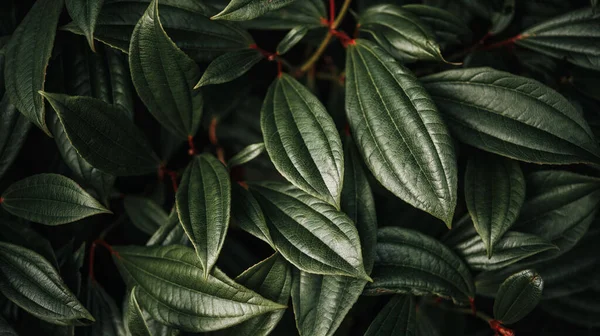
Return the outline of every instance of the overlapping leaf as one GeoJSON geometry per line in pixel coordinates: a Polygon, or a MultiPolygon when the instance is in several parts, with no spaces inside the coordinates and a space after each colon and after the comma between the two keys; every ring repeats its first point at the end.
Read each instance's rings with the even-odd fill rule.
{"type": "Polygon", "coordinates": [[[30,128],[31,124],[27,118],[17,110],[15,106],[10,103],[8,95],[4,95],[0,102],[0,178],[1,178],[14,161],[17,155],[22,147],[30,128]]]}
{"type": "Polygon", "coordinates": [[[166,246],[175,244],[184,245],[190,245],[189,240],[181,224],[180,223],[178,215],[176,211],[172,210],[170,214],[166,223],[159,227],[156,231],[147,242],[147,246],[156,246],[154,245],[166,246]]]}
{"type": "Polygon", "coordinates": [[[246,163],[251,161],[260,155],[265,151],[265,147],[264,143],[253,144],[249,145],[242,150],[238,153],[228,160],[227,165],[230,169],[236,166],[242,165],[246,163]]]}
{"type": "Polygon", "coordinates": [[[75,23],[81,30],[87,39],[91,49],[95,51],[94,38],[94,32],[98,16],[102,7],[104,0],[65,0],[66,7],[71,17],[75,23]]]}
{"type": "Polygon", "coordinates": [[[134,225],[139,229],[147,234],[152,235],[163,225],[167,224],[168,220],[168,214],[157,204],[149,198],[134,196],[126,196],[124,200],[124,205],[125,211],[134,225]]]}
{"type": "Polygon", "coordinates": [[[297,0],[231,0],[227,6],[218,14],[212,17],[211,19],[239,21],[245,21],[253,19],[262,15],[268,12],[273,11],[286,6],[297,0]]]}
{"type": "Polygon", "coordinates": [[[416,304],[412,295],[394,295],[382,310],[378,314],[372,322],[365,334],[365,336],[392,336],[396,335],[411,336],[417,335],[416,318],[416,304]]]}
{"type": "Polygon", "coordinates": [[[520,320],[534,309],[540,301],[544,285],[544,281],[540,275],[531,270],[526,270],[515,274],[506,279],[500,287],[494,305],[494,318],[505,324],[513,324],[520,320]]]}
{"type": "Polygon", "coordinates": [[[231,215],[235,223],[242,229],[260,239],[273,246],[272,239],[262,209],[252,194],[241,186],[236,183],[232,184],[232,194],[231,215]]]}
{"type": "Polygon", "coordinates": [[[437,40],[440,44],[459,44],[469,39],[471,35],[471,31],[464,21],[445,9],[431,6],[415,4],[410,4],[401,7],[402,9],[411,13],[420,18],[420,20],[428,25],[436,36],[437,40]]]}
{"type": "Polygon", "coordinates": [[[94,279],[89,279],[87,286],[87,297],[86,306],[94,317],[96,321],[90,327],[85,329],[87,331],[86,335],[93,336],[100,336],[113,335],[118,336],[125,335],[125,331],[121,313],[114,300],[94,279]]]}
{"type": "Polygon", "coordinates": [[[308,26],[297,26],[290,30],[282,40],[281,40],[276,49],[277,54],[280,55],[286,54],[288,51],[296,45],[305,37],[309,30],[308,26]]]}
{"type": "Polygon", "coordinates": [[[220,84],[229,82],[245,74],[264,57],[260,52],[254,49],[249,49],[226,53],[216,58],[208,67],[193,89],[196,89],[208,85],[220,84]]]}
{"type": "Polygon", "coordinates": [[[312,28],[323,27],[322,19],[327,16],[324,2],[320,0],[302,0],[293,2],[287,6],[274,11],[269,12],[251,21],[243,22],[244,26],[250,29],[283,30],[292,29],[297,26],[302,25],[312,28]]]}

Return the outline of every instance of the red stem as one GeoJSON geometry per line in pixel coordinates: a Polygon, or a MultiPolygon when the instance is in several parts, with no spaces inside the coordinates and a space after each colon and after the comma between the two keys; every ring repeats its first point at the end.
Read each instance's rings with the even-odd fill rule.
{"type": "Polygon", "coordinates": [[[492,330],[496,331],[496,335],[507,336],[513,336],[515,335],[514,331],[508,328],[507,328],[501,324],[501,321],[495,320],[491,320],[489,323],[492,330]]]}
{"type": "Polygon", "coordinates": [[[189,135],[188,138],[188,145],[189,147],[188,154],[191,156],[195,155],[197,153],[196,150],[194,142],[194,140],[193,136],[189,135]]]}
{"type": "Polygon", "coordinates": [[[527,37],[527,35],[523,35],[519,34],[519,35],[513,37],[496,43],[494,43],[483,48],[482,50],[489,50],[506,46],[512,45],[516,41],[523,39],[527,37]]]}
{"type": "Polygon", "coordinates": [[[474,298],[469,298],[469,301],[473,315],[476,315],[476,311],[477,312],[474,298]]]}
{"type": "Polygon", "coordinates": [[[4,201],[4,198],[2,197],[0,197],[0,203],[1,205],[4,201]]]}
{"type": "Polygon", "coordinates": [[[335,0],[329,0],[329,12],[330,16],[329,23],[329,27],[333,28],[333,24],[335,20],[335,0]]]}
{"type": "Polygon", "coordinates": [[[95,262],[95,255],[96,247],[99,245],[105,247],[110,253],[118,258],[120,258],[118,252],[114,251],[114,249],[105,241],[101,239],[96,239],[98,240],[93,241],[90,247],[89,256],[89,279],[95,282],[94,264],[95,262]]]}
{"type": "Polygon", "coordinates": [[[345,49],[349,45],[355,45],[356,41],[348,36],[345,32],[336,30],[334,29],[330,29],[330,33],[339,39],[345,49]]]}

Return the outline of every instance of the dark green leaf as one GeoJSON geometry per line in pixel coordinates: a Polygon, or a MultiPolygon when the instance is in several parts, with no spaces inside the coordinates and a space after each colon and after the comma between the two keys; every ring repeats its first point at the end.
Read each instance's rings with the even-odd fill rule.
{"type": "Polygon", "coordinates": [[[235,223],[241,228],[274,247],[270,233],[262,209],[252,194],[237,183],[232,183],[232,194],[231,215],[235,223]]]}
{"type": "Polygon", "coordinates": [[[286,54],[288,51],[296,45],[305,37],[309,30],[309,27],[305,26],[297,26],[288,32],[285,37],[281,40],[276,49],[277,54],[280,55],[286,54]]]}
{"type": "Polygon", "coordinates": [[[0,314],[0,336],[18,336],[18,335],[6,320],[0,314]]]}
{"type": "Polygon", "coordinates": [[[132,288],[130,295],[129,294],[128,306],[124,315],[125,328],[130,336],[154,336],[151,332],[146,320],[144,317],[143,312],[136,298],[137,286],[132,288]]]}
{"type": "Polygon", "coordinates": [[[576,10],[551,19],[528,29],[520,34],[515,42],[516,44],[552,57],[565,60],[576,65],[591,69],[600,70],[600,44],[592,42],[600,36],[600,11],[591,7],[576,10]]]}
{"type": "Polygon", "coordinates": [[[416,231],[395,227],[385,227],[378,230],[377,245],[377,253],[375,261],[375,266],[372,273],[373,283],[366,286],[365,293],[369,295],[381,295],[395,293],[403,294],[424,295],[433,294],[441,297],[451,299],[458,304],[467,304],[474,296],[475,290],[472,278],[467,267],[462,260],[447,247],[435,239],[416,231]]]}
{"type": "MultiPolygon", "coordinates": [[[[238,283],[258,293],[268,299],[286,306],[289,300],[292,283],[292,267],[287,261],[278,254],[274,255],[255,265],[240,275],[235,279],[238,283]]],[[[244,336],[265,336],[271,333],[283,316],[285,310],[279,310],[256,317],[224,331],[221,335],[244,336]]]]}
{"type": "Polygon", "coordinates": [[[314,197],[290,185],[276,182],[266,182],[259,184],[252,184],[250,190],[257,199],[263,210],[274,243],[278,251],[289,261],[301,270],[312,273],[330,275],[344,275],[366,280],[370,280],[364,269],[358,233],[352,221],[344,214],[335,209],[332,205],[314,197]]]}
{"type": "Polygon", "coordinates": [[[416,319],[416,303],[412,295],[394,295],[382,310],[378,314],[372,322],[364,336],[417,336],[416,319]]]}
{"type": "Polygon", "coordinates": [[[43,130],[46,134],[50,135],[45,119],[45,109],[43,97],[37,92],[44,89],[46,70],[52,51],[58,20],[63,7],[64,0],[40,0],[35,2],[33,6],[13,34],[7,47],[4,72],[7,94],[12,104],[32,122],[43,130]]]}
{"type": "Polygon", "coordinates": [[[494,247],[515,222],[519,214],[525,198],[525,179],[518,162],[508,159],[482,153],[479,153],[469,159],[466,171],[465,182],[465,194],[466,204],[476,229],[483,242],[488,258],[492,256],[494,247]]]}
{"type": "Polygon", "coordinates": [[[208,276],[216,262],[224,242],[229,224],[231,197],[231,187],[228,172],[221,162],[213,156],[208,154],[204,154],[195,157],[186,170],[182,178],[180,186],[176,194],[177,213],[185,231],[196,250],[199,259],[204,269],[204,277],[208,276]]]}
{"type": "MultiPolygon", "coordinates": [[[[0,102],[0,179],[15,160],[24,143],[31,125],[28,119],[16,109],[14,105],[10,104],[8,95],[4,95],[0,102]]],[[[0,75],[0,81],[3,79],[0,75]]]]}
{"type": "Polygon", "coordinates": [[[138,286],[136,297],[141,307],[160,323],[189,332],[203,332],[226,328],[265,313],[285,308],[285,306],[275,303],[236,283],[216,268],[209,277],[205,278],[205,271],[193,249],[177,245],[162,247],[116,247],[114,257],[121,273],[130,288],[138,286]]]}
{"type": "Polygon", "coordinates": [[[258,50],[252,49],[246,49],[227,53],[216,58],[208,67],[193,89],[196,89],[208,85],[220,84],[229,82],[243,75],[264,58],[264,57],[258,50]]]}
{"type": "Polygon", "coordinates": [[[340,197],[342,185],[344,161],[342,144],[333,121],[320,101],[305,87],[288,74],[281,74],[270,87],[261,110],[261,126],[264,138],[264,144],[273,163],[277,169],[286,179],[299,188],[312,195],[322,199],[339,208],[340,197]]]}
{"type": "Polygon", "coordinates": [[[189,245],[190,243],[181,224],[180,223],[178,215],[176,211],[172,210],[170,214],[166,223],[160,226],[148,241],[146,246],[153,246],[157,245],[166,246],[175,244],[184,245],[189,245]]]}
{"type": "Polygon", "coordinates": [[[62,281],[59,275],[52,265],[40,255],[32,251],[22,247],[6,243],[0,242],[0,291],[9,299],[26,311],[42,320],[58,325],[87,325],[95,321],[90,314],[81,304],[62,281]]]}
{"type": "Polygon", "coordinates": [[[254,159],[260,155],[265,151],[265,147],[264,143],[253,144],[249,145],[242,150],[230,159],[227,163],[228,168],[230,169],[236,166],[242,165],[254,159]]]}
{"type": "Polygon", "coordinates": [[[505,30],[511,22],[513,18],[515,10],[515,0],[501,0],[493,2],[494,1],[478,0],[460,0],[469,9],[478,15],[491,21],[492,24],[489,30],[489,34],[494,35],[498,34],[505,30]]]}
{"type": "Polygon", "coordinates": [[[431,6],[415,4],[411,4],[403,6],[402,9],[411,13],[418,17],[423,22],[429,26],[435,35],[440,44],[458,44],[469,41],[471,35],[471,31],[465,22],[450,12],[444,9],[431,6]]]}
{"type": "Polygon", "coordinates": [[[494,318],[505,324],[511,324],[516,323],[532,311],[538,304],[541,298],[544,282],[541,276],[532,270],[526,270],[515,274],[506,279],[500,287],[494,305],[494,318]]]}
{"type": "Polygon", "coordinates": [[[126,196],[124,200],[124,207],[127,214],[134,225],[139,229],[149,235],[153,235],[160,227],[168,222],[168,214],[156,203],[150,199],[136,196],[126,196]]]}
{"type": "Polygon", "coordinates": [[[81,157],[95,167],[107,173],[117,176],[137,175],[154,172],[158,170],[160,162],[144,135],[121,110],[97,99],[85,97],[73,97],[59,94],[41,93],[48,99],[58,115],[69,140],[73,145],[81,157]]]}
{"type": "Polygon", "coordinates": [[[600,313],[600,292],[597,290],[590,290],[572,295],[544,301],[540,306],[544,311],[555,317],[569,322],[575,324],[587,327],[600,327],[600,321],[598,317],[600,313]]]}
{"type": "Polygon", "coordinates": [[[295,1],[284,7],[274,11],[269,12],[254,20],[243,22],[244,26],[250,29],[283,30],[287,30],[292,29],[297,26],[302,25],[312,28],[323,27],[322,18],[326,18],[327,14],[325,7],[325,2],[321,0],[302,0],[295,1]]]}
{"type": "Polygon", "coordinates": [[[217,20],[245,21],[254,19],[268,12],[273,11],[286,6],[297,0],[231,0],[224,10],[210,19],[217,20]]]}
{"type": "Polygon", "coordinates": [[[86,329],[86,335],[93,336],[104,336],[108,335],[121,336],[125,336],[125,331],[121,314],[113,298],[93,279],[89,279],[87,286],[87,299],[86,306],[97,321],[86,329]]]}
{"type": "Polygon", "coordinates": [[[8,242],[31,250],[39,254],[52,264],[54,267],[58,267],[58,263],[52,246],[48,240],[24,223],[15,222],[7,219],[2,219],[0,222],[0,241],[8,242]]]}
{"type": "Polygon", "coordinates": [[[203,97],[201,91],[193,90],[201,75],[200,70],[196,63],[175,45],[164,30],[159,18],[158,7],[158,0],[153,0],[133,31],[129,52],[129,62],[133,83],[140,97],[154,117],[166,128],[174,134],[184,139],[194,136],[200,124],[203,106],[203,97]]]}
{"type": "Polygon", "coordinates": [[[81,30],[86,37],[92,50],[96,51],[94,44],[94,32],[98,16],[102,7],[104,0],[65,0],[67,9],[74,22],[81,30]]]}
{"type": "Polygon", "coordinates": [[[406,202],[441,219],[450,227],[456,204],[457,180],[456,160],[452,140],[432,101],[417,79],[384,51],[369,41],[356,40],[356,44],[347,47],[346,80],[346,111],[352,134],[363,157],[372,173],[382,185],[406,202]]]}
{"type": "Polygon", "coordinates": [[[112,101],[113,105],[120,107],[126,112],[130,119],[133,119],[134,109],[134,94],[130,74],[128,67],[128,60],[126,55],[119,51],[111,48],[106,48],[105,53],[108,64],[112,94],[112,101]]]}
{"type": "Polygon", "coordinates": [[[558,93],[536,81],[488,68],[473,68],[448,71],[422,78],[425,87],[435,100],[454,135],[461,141],[480,149],[523,161],[544,164],[599,163],[600,150],[587,123],[569,102],[558,93]]]}
{"type": "Polygon", "coordinates": [[[38,174],[12,184],[2,194],[2,207],[11,214],[39,223],[50,225],[59,225],[73,222],[91,216],[111,212],[103,206],[72,180],[61,175],[53,174],[38,174]]]}

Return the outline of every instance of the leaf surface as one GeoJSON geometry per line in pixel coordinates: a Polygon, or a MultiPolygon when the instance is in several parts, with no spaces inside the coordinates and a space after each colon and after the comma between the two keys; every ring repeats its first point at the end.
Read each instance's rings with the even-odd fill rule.
{"type": "Polygon", "coordinates": [[[296,45],[305,37],[309,30],[309,27],[305,26],[298,26],[293,28],[292,28],[280,42],[277,46],[276,51],[278,55],[284,55],[292,48],[296,45]]]}
{"type": "Polygon", "coordinates": [[[226,53],[216,58],[208,67],[193,89],[196,89],[208,85],[220,84],[232,81],[248,72],[251,68],[263,59],[264,57],[258,50],[252,49],[248,49],[226,53]]]}
{"type": "Polygon", "coordinates": [[[94,32],[97,20],[101,10],[104,0],[65,0],[66,7],[69,14],[73,20],[78,26],[84,34],[92,50],[96,51],[94,44],[94,32]]]}
{"type": "Polygon", "coordinates": [[[31,124],[27,118],[17,110],[15,106],[9,103],[8,95],[4,95],[0,101],[0,179],[15,160],[27,137],[31,124]]]}
{"type": "Polygon", "coordinates": [[[251,161],[266,151],[264,143],[258,143],[249,145],[243,149],[238,153],[228,160],[227,165],[230,169],[236,166],[242,165],[251,161]]]}
{"type": "Polygon", "coordinates": [[[146,234],[153,235],[160,227],[168,222],[168,214],[155,202],[151,199],[137,196],[126,196],[124,200],[124,205],[125,211],[134,225],[146,234]]]}
{"type": "Polygon", "coordinates": [[[418,17],[423,22],[429,26],[435,35],[437,40],[441,44],[459,44],[468,41],[472,34],[469,28],[464,21],[445,9],[426,5],[414,4],[401,6],[402,9],[411,13],[418,17]]]}
{"type": "Polygon", "coordinates": [[[517,322],[527,315],[537,306],[541,299],[544,283],[542,277],[533,270],[526,270],[515,274],[506,279],[500,287],[498,294],[494,303],[494,318],[506,324],[512,324],[517,322]]]}
{"type": "Polygon", "coordinates": [[[128,333],[132,336],[154,336],[151,332],[146,320],[144,317],[143,312],[137,300],[136,293],[138,287],[133,287],[129,296],[128,305],[124,317],[125,327],[128,333]]]}
{"type": "Polygon", "coordinates": [[[250,192],[235,182],[232,186],[232,194],[231,215],[236,224],[245,231],[262,240],[272,246],[274,246],[264,214],[257,201],[250,192]]]}
{"type": "Polygon", "coordinates": [[[108,335],[125,336],[125,331],[121,313],[114,299],[94,280],[90,279],[87,285],[87,298],[86,307],[95,318],[97,321],[86,329],[88,336],[103,336],[108,335]]]}
{"type": "Polygon", "coordinates": [[[409,295],[394,295],[390,300],[378,314],[372,322],[365,334],[365,336],[392,336],[396,335],[411,336],[417,336],[416,317],[416,303],[413,296],[409,295]]]}
{"type": "Polygon", "coordinates": [[[297,0],[231,0],[224,10],[211,18],[212,19],[220,20],[243,21],[251,20],[268,12],[273,11],[286,6],[297,0]]]}

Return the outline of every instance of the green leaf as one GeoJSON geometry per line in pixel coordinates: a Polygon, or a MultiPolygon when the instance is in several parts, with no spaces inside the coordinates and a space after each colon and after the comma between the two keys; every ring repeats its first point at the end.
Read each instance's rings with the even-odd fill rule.
{"type": "Polygon", "coordinates": [[[129,52],[129,62],[133,83],[140,97],[151,113],[162,125],[174,134],[184,139],[195,135],[200,124],[203,106],[203,97],[200,91],[194,91],[194,86],[201,76],[200,70],[196,63],[177,47],[164,30],[159,18],[158,7],[158,0],[153,0],[133,31],[129,52]]]}
{"type": "Polygon", "coordinates": [[[475,289],[471,275],[463,261],[447,247],[435,239],[416,231],[395,227],[385,227],[378,230],[377,254],[372,275],[374,282],[366,286],[365,291],[366,295],[382,295],[394,293],[403,294],[424,295],[433,294],[445,298],[451,299],[458,304],[468,304],[475,294],[475,289]]]}
{"type": "Polygon", "coordinates": [[[217,260],[226,236],[230,218],[231,188],[228,172],[221,162],[209,153],[194,157],[185,171],[176,194],[176,200],[177,212],[181,223],[186,233],[196,250],[199,259],[204,269],[204,276],[208,277],[217,260]]]}
{"type": "MultiPolygon", "coordinates": [[[[17,110],[15,106],[9,103],[8,95],[4,95],[0,102],[0,179],[15,160],[23,145],[27,137],[31,124],[27,118],[17,110]]],[[[0,75],[0,81],[3,79],[0,75]]]]}
{"type": "Polygon", "coordinates": [[[262,209],[252,194],[237,183],[232,183],[232,192],[231,215],[234,221],[240,228],[274,247],[270,233],[262,209]]]}
{"type": "Polygon", "coordinates": [[[413,296],[409,295],[394,295],[382,310],[378,314],[372,322],[365,334],[365,336],[393,336],[397,335],[410,336],[417,336],[416,317],[416,303],[413,296]]]}
{"type": "Polygon", "coordinates": [[[156,203],[152,200],[147,198],[135,196],[126,196],[124,200],[124,205],[125,211],[134,225],[143,232],[149,235],[153,235],[160,227],[168,222],[168,214],[156,203]]]}
{"type": "Polygon", "coordinates": [[[297,26],[288,32],[285,37],[281,40],[277,46],[276,51],[277,55],[284,55],[292,48],[296,45],[305,37],[309,30],[309,27],[305,26],[297,26]]]}
{"type": "Polygon", "coordinates": [[[493,2],[482,0],[460,0],[469,9],[478,15],[491,21],[492,24],[488,33],[492,35],[497,35],[505,30],[513,20],[515,9],[515,0],[501,0],[493,2]]]}
{"type": "Polygon", "coordinates": [[[107,173],[117,176],[139,175],[158,171],[160,162],[144,135],[121,110],[97,99],[86,97],[74,97],[63,95],[43,92],[42,94],[48,99],[58,115],[68,138],[81,157],[95,167],[107,173]]]}
{"type": "MultiPolygon", "coordinates": [[[[250,289],[255,291],[266,298],[282,305],[287,305],[289,299],[292,282],[292,267],[287,261],[278,254],[275,254],[270,257],[255,265],[244,272],[236,278],[236,282],[250,289]]],[[[254,318],[226,330],[218,335],[247,336],[265,336],[271,333],[275,328],[283,316],[285,310],[278,310],[254,318]]]]}
{"type": "Polygon", "coordinates": [[[466,169],[465,184],[465,196],[467,207],[477,231],[483,242],[489,259],[493,254],[494,247],[515,222],[518,216],[525,199],[525,179],[518,162],[508,159],[482,153],[478,153],[470,158],[466,169]]]}
{"type": "Polygon", "coordinates": [[[261,113],[261,128],[263,133],[265,147],[273,163],[279,172],[290,182],[311,195],[322,199],[339,208],[340,197],[342,186],[344,161],[341,141],[333,120],[319,100],[305,87],[288,74],[282,74],[271,85],[264,101],[261,113]]]}
{"type": "Polygon", "coordinates": [[[86,37],[90,47],[95,52],[96,50],[94,44],[94,32],[97,20],[101,10],[104,0],[65,0],[66,8],[74,22],[81,30],[86,37]]]}
{"type": "Polygon", "coordinates": [[[136,293],[138,288],[137,286],[133,288],[129,296],[128,305],[124,316],[125,324],[125,328],[130,336],[153,336],[147,323],[136,297],[136,293]]]}
{"type": "Polygon", "coordinates": [[[538,304],[541,298],[544,285],[544,282],[541,276],[533,270],[525,270],[511,276],[504,281],[500,288],[493,307],[494,313],[494,318],[505,324],[511,324],[516,323],[532,311],[538,304]]]}
{"type": "Polygon", "coordinates": [[[255,65],[265,57],[257,50],[253,49],[246,49],[227,53],[216,58],[208,67],[193,89],[196,89],[208,85],[220,84],[228,82],[240,77],[246,73],[255,65]]]}
{"type": "Polygon", "coordinates": [[[130,288],[138,286],[136,297],[141,307],[160,323],[188,332],[203,332],[226,328],[262,314],[285,308],[285,306],[275,303],[236,283],[216,268],[209,277],[205,278],[205,270],[192,249],[178,245],[160,247],[115,247],[113,256],[123,277],[130,288]]]}
{"type": "Polygon", "coordinates": [[[263,210],[274,243],[278,251],[295,266],[306,272],[328,275],[344,275],[366,280],[370,280],[364,269],[359,238],[356,228],[349,218],[344,214],[335,209],[332,205],[310,195],[290,185],[277,182],[265,182],[260,184],[251,184],[250,190],[256,198],[263,210]],[[310,250],[305,248],[310,245],[310,250]]]}
{"type": "Polygon", "coordinates": [[[600,70],[600,46],[596,43],[590,43],[600,37],[600,11],[592,7],[579,9],[551,19],[537,25],[526,30],[519,35],[515,42],[518,45],[555,58],[561,59],[582,67],[590,69],[600,70]]]}
{"type": "Polygon", "coordinates": [[[18,336],[18,335],[7,321],[0,315],[0,336],[18,336]]]}
{"type": "Polygon", "coordinates": [[[51,244],[45,237],[41,235],[24,223],[15,222],[7,219],[2,219],[0,222],[0,241],[3,241],[29,249],[39,254],[48,261],[56,268],[58,267],[58,262],[51,244]]]}
{"type": "MultiPolygon", "coordinates": [[[[191,0],[160,0],[160,20],[170,38],[187,54],[196,61],[208,61],[224,53],[248,48],[248,46],[254,43],[248,32],[229,22],[209,20],[210,14],[203,2],[191,0]]],[[[134,28],[147,10],[150,0],[142,0],[126,1],[120,0],[105,0],[104,4],[97,21],[94,38],[126,53],[129,52],[130,41],[134,28]]],[[[83,35],[83,33],[76,24],[70,23],[61,29],[83,35]]]]}
{"type": "Polygon", "coordinates": [[[440,47],[437,42],[435,34],[428,25],[410,11],[405,10],[401,7],[389,4],[384,4],[370,7],[361,15],[358,21],[359,27],[359,31],[368,33],[388,52],[395,58],[404,62],[414,62],[418,60],[441,61],[445,61],[441,54],[440,47]]]}
{"type": "Polygon", "coordinates": [[[178,215],[176,211],[172,210],[170,214],[166,223],[160,226],[148,241],[146,245],[149,246],[156,246],[154,245],[166,246],[175,244],[184,245],[189,245],[190,243],[188,238],[180,223],[178,215]]]}
{"type": "Polygon", "coordinates": [[[125,331],[121,313],[114,300],[94,279],[89,279],[87,286],[87,299],[86,306],[97,321],[86,329],[86,335],[93,336],[103,336],[108,335],[121,336],[125,336],[125,331]]]}
{"type": "Polygon", "coordinates": [[[128,59],[126,55],[119,51],[111,48],[105,48],[105,54],[108,64],[112,94],[112,101],[113,105],[120,107],[127,112],[128,117],[133,121],[134,109],[134,93],[128,65],[128,59]]]}
{"type": "Polygon", "coordinates": [[[58,325],[88,325],[95,320],[65,285],[54,267],[40,255],[30,250],[16,245],[0,242],[0,292],[10,300],[29,313],[45,321],[58,325]]]}
{"type": "Polygon", "coordinates": [[[251,161],[260,155],[266,150],[264,143],[260,143],[252,144],[247,146],[234,156],[228,160],[227,165],[229,169],[233,168],[233,167],[242,165],[251,161]]]}
{"type": "Polygon", "coordinates": [[[465,22],[450,12],[444,9],[431,6],[415,4],[401,6],[402,10],[407,11],[418,17],[421,21],[429,26],[435,35],[437,40],[441,44],[460,44],[466,42],[468,42],[472,34],[465,22]]]}
{"type": "Polygon", "coordinates": [[[457,139],[477,148],[522,161],[546,164],[599,163],[600,150],[589,127],[583,118],[567,100],[555,91],[533,80],[488,68],[472,68],[469,69],[452,70],[429,76],[420,79],[443,113],[446,122],[457,139]]]}
{"type": "Polygon", "coordinates": [[[2,207],[11,214],[39,223],[54,226],[73,222],[87,217],[104,213],[112,213],[103,206],[72,180],[61,175],[53,174],[37,174],[14,183],[2,193],[2,207]]]}
{"type": "Polygon", "coordinates": [[[297,0],[231,0],[225,9],[210,19],[217,20],[245,21],[254,19],[268,12],[273,11],[286,6],[297,0]]]}
{"type": "Polygon", "coordinates": [[[369,41],[356,40],[356,44],[347,47],[346,82],[346,111],[351,130],[360,152],[370,170],[382,185],[404,201],[439,218],[450,227],[456,204],[457,180],[456,160],[452,140],[432,100],[416,78],[384,51],[369,41]]]}
{"type": "Polygon", "coordinates": [[[302,0],[300,1],[295,1],[288,5],[277,10],[268,12],[256,19],[249,21],[243,22],[244,27],[251,29],[278,30],[288,30],[300,25],[304,25],[311,28],[323,27],[322,18],[326,18],[327,14],[324,1],[320,0],[302,0]]]}
{"type": "Polygon", "coordinates": [[[586,327],[600,327],[600,321],[598,317],[600,313],[600,292],[596,290],[590,290],[572,295],[549,300],[542,301],[540,307],[547,313],[556,318],[567,321],[571,323],[586,327]]]}

